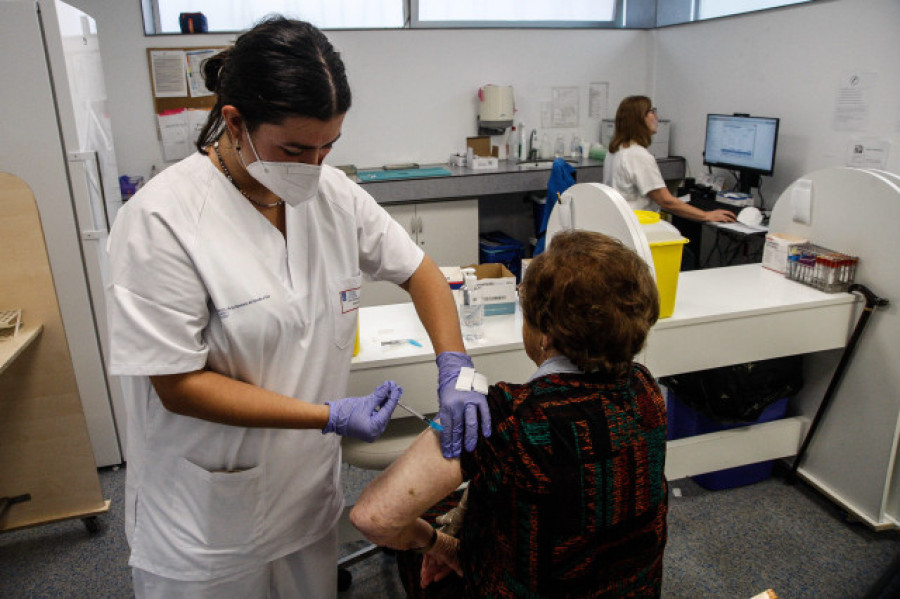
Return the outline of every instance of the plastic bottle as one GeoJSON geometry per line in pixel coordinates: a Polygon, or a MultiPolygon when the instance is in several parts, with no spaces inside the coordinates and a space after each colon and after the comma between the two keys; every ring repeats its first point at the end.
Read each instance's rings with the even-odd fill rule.
{"type": "Polygon", "coordinates": [[[524,123],[520,122],[518,129],[518,158],[520,161],[524,161],[528,158],[527,154],[528,150],[526,141],[524,123]]]}
{"type": "Polygon", "coordinates": [[[460,317],[462,334],[465,341],[482,340],[484,325],[484,307],[477,289],[477,279],[474,268],[466,268],[462,269],[464,284],[462,288],[463,298],[463,303],[460,307],[460,317]]]}
{"type": "Polygon", "coordinates": [[[570,147],[570,155],[575,159],[580,161],[582,159],[582,155],[581,140],[577,135],[573,135],[570,147]]]}
{"type": "Polygon", "coordinates": [[[518,131],[515,125],[512,125],[509,136],[508,143],[509,158],[513,158],[518,159],[520,153],[519,149],[519,145],[520,141],[518,131]]]}
{"type": "Polygon", "coordinates": [[[565,153],[565,146],[564,139],[562,135],[558,135],[555,142],[554,149],[554,158],[562,157],[565,153]]]}

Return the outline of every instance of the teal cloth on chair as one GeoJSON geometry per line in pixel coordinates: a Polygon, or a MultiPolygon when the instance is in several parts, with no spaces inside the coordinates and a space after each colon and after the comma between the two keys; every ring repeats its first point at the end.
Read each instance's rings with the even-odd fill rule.
{"type": "Polygon", "coordinates": [[[563,193],[570,187],[575,184],[575,175],[576,169],[562,158],[555,158],[548,181],[546,202],[544,206],[544,211],[540,229],[537,233],[537,241],[534,252],[535,257],[544,251],[546,231],[550,215],[556,203],[558,195],[563,193]]]}

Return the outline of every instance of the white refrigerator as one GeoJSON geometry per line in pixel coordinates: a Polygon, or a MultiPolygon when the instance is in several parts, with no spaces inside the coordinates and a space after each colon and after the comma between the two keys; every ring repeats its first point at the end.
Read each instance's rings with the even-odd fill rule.
{"type": "Polygon", "coordinates": [[[36,197],[61,314],[97,466],[115,465],[124,461],[124,413],[122,384],[107,373],[108,342],[104,292],[106,269],[106,237],[121,201],[95,20],[74,7],[55,0],[0,0],[0,170],[24,179],[36,197]]]}

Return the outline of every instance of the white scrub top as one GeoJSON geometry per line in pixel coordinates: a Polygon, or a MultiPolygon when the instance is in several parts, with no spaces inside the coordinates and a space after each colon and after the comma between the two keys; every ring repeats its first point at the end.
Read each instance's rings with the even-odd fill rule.
{"type": "Polygon", "coordinates": [[[633,142],[628,147],[620,148],[616,153],[608,153],[604,161],[603,183],[612,187],[621,193],[633,210],[646,210],[658,212],[660,207],[647,196],[649,192],[666,187],[656,160],[648,150],[639,144],[633,142]]]}
{"type": "Polygon", "coordinates": [[[228,426],[176,414],[164,408],[147,377],[207,369],[289,396],[318,404],[344,396],[350,367],[362,272],[376,279],[401,283],[411,277],[424,255],[405,231],[360,187],[335,168],[324,166],[317,198],[296,207],[286,206],[286,238],[266,220],[204,156],[196,153],[151,179],[119,212],[109,240],[110,261],[109,310],[112,374],[125,376],[128,393],[126,532],[132,550],[129,565],[177,580],[207,580],[259,566],[317,541],[336,524],[344,504],[340,484],[340,437],[315,430],[285,430],[228,426]]]}

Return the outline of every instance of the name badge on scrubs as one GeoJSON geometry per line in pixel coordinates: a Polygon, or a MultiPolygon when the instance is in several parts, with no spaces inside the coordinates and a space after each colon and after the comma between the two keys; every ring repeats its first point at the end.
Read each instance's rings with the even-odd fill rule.
{"type": "Polygon", "coordinates": [[[340,292],[342,311],[342,313],[347,313],[358,309],[360,305],[360,287],[349,289],[340,292]]]}

